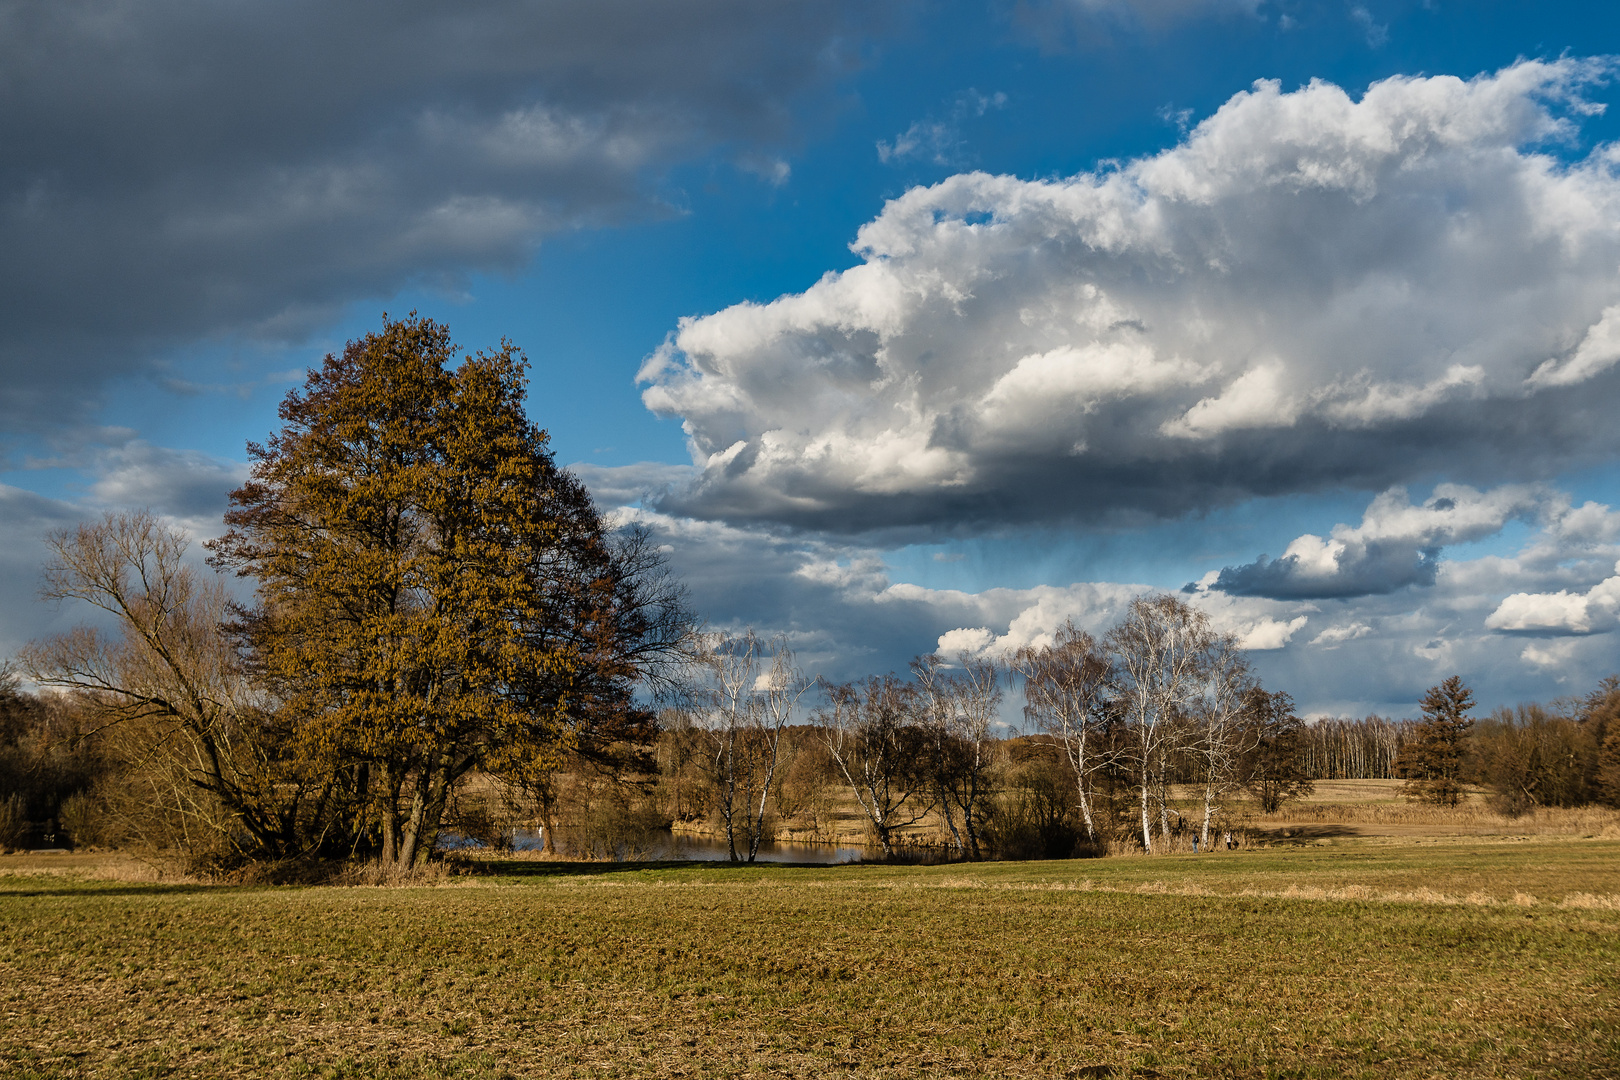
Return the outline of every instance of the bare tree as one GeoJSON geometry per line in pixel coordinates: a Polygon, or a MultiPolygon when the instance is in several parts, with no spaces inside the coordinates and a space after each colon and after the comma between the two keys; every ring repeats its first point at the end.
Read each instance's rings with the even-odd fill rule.
{"type": "Polygon", "coordinates": [[[115,514],[47,538],[56,558],[46,570],[43,596],[53,600],[81,600],[114,616],[119,629],[112,635],[85,626],[26,647],[20,655],[25,669],[38,683],[71,691],[94,710],[103,730],[111,729],[129,761],[145,770],[132,783],[150,787],[144,801],[179,819],[179,840],[202,835],[246,857],[303,855],[322,838],[321,820],[332,807],[335,778],[301,776],[279,737],[271,737],[272,710],[253,685],[235,647],[221,627],[229,615],[229,598],[218,579],[205,579],[185,560],[187,537],[144,512],[115,514]]]}
{"type": "Polygon", "coordinates": [[[759,702],[760,727],[758,741],[762,749],[763,775],[757,799],[751,806],[749,862],[754,862],[765,830],[766,800],[777,792],[777,772],[782,762],[783,732],[792,722],[802,699],[814,683],[794,664],[794,655],[783,636],[777,636],[767,644],[770,666],[755,683],[759,702]]]}
{"type": "Polygon", "coordinates": [[[959,855],[982,859],[983,803],[989,792],[993,742],[991,733],[1002,697],[1000,665],[993,660],[962,655],[958,659],[958,672],[945,672],[942,657],[931,654],[914,659],[912,665],[923,700],[924,713],[930,734],[930,761],[935,788],[934,796],[959,855]],[[957,814],[963,823],[958,829],[957,814]]]}
{"type": "Polygon", "coordinates": [[[1169,765],[1184,721],[1195,704],[1210,663],[1210,652],[1217,639],[1206,616],[1171,594],[1139,597],[1131,603],[1123,620],[1108,632],[1104,645],[1116,667],[1119,705],[1128,736],[1124,743],[1139,789],[1141,834],[1145,851],[1153,851],[1152,819],[1157,809],[1162,840],[1170,837],[1168,794],[1169,765]]]}
{"type": "Polygon", "coordinates": [[[716,791],[716,806],[725,828],[730,861],[755,861],[764,836],[766,818],[781,757],[782,735],[810,684],[794,666],[792,653],[783,637],[762,643],[751,629],[739,636],[709,635],[703,640],[698,659],[703,678],[693,689],[694,714],[709,740],[709,772],[716,791]],[[747,854],[739,854],[739,838],[747,854]]]}
{"type": "Polygon", "coordinates": [[[717,792],[717,807],[727,836],[729,861],[738,862],[737,830],[750,816],[746,811],[754,780],[751,733],[760,722],[752,686],[758,676],[757,640],[751,632],[736,641],[724,635],[711,635],[703,643],[700,662],[708,680],[696,689],[698,723],[709,739],[708,772],[717,792]]]}
{"type": "Polygon", "coordinates": [[[871,825],[876,840],[886,857],[893,857],[895,832],[923,820],[932,809],[930,776],[925,768],[928,734],[915,688],[890,675],[830,688],[827,707],[820,715],[819,729],[836,766],[871,825]]]}
{"type": "Polygon", "coordinates": [[[1245,783],[1260,801],[1263,813],[1273,813],[1289,798],[1310,794],[1314,789],[1314,780],[1305,769],[1304,740],[1305,724],[1295,713],[1292,697],[1280,691],[1271,694],[1255,684],[1244,697],[1244,722],[1253,732],[1244,767],[1245,783]]]}
{"type": "Polygon", "coordinates": [[[1238,784],[1240,764],[1258,741],[1259,733],[1244,722],[1246,702],[1255,682],[1246,656],[1232,635],[1220,635],[1210,643],[1207,662],[1203,674],[1203,693],[1192,714],[1194,737],[1186,749],[1203,787],[1203,806],[1200,840],[1206,851],[1209,847],[1211,823],[1219,808],[1218,799],[1238,784]]]}
{"type": "Polygon", "coordinates": [[[1072,621],[1066,621],[1056,632],[1051,644],[1038,648],[1027,646],[1014,655],[1013,668],[1022,676],[1026,718],[1062,746],[1075,775],[1079,804],[1088,839],[1096,841],[1098,833],[1091,797],[1093,776],[1113,762],[1114,754],[1106,741],[1106,729],[1110,720],[1112,664],[1091,635],[1075,627],[1072,621]]]}
{"type": "Polygon", "coordinates": [[[1372,715],[1360,719],[1343,717],[1318,719],[1306,728],[1304,750],[1306,771],[1317,779],[1385,779],[1394,777],[1394,765],[1403,743],[1412,726],[1411,721],[1397,721],[1372,715]]]}

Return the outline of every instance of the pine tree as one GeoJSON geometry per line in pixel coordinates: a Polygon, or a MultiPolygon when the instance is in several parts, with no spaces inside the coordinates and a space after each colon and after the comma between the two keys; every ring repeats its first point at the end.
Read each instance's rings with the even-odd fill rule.
{"type": "Polygon", "coordinates": [[[1462,797],[1461,774],[1466,739],[1475,724],[1470,714],[1474,701],[1472,694],[1459,677],[1454,675],[1427,692],[1420,703],[1423,719],[1403,746],[1396,764],[1396,773],[1407,781],[1401,791],[1407,798],[1439,805],[1457,806],[1462,797]]]}

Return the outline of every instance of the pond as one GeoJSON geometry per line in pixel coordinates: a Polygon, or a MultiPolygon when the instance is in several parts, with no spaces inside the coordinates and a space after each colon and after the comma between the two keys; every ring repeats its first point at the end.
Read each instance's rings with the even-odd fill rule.
{"type": "MultiPolygon", "coordinates": [[[[635,851],[633,861],[728,861],[728,848],[723,838],[683,834],[661,833],[635,851]]],[[[868,853],[864,847],[790,842],[763,842],[756,856],[757,862],[795,863],[827,865],[862,861],[868,853]]],[[[537,852],[542,849],[542,831],[535,828],[513,829],[513,846],[516,851],[537,852]]],[[[437,845],[442,851],[482,846],[455,833],[442,833],[437,845]]]]}
{"type": "MultiPolygon", "coordinates": [[[[728,861],[728,848],[723,838],[666,833],[658,836],[637,856],[647,861],[683,860],[702,861],[728,861]]],[[[755,859],[760,862],[801,863],[826,865],[860,861],[866,854],[866,849],[856,846],[779,842],[763,842],[755,859]]],[[[514,833],[514,848],[520,851],[539,851],[543,845],[540,829],[516,829],[514,833]]]]}

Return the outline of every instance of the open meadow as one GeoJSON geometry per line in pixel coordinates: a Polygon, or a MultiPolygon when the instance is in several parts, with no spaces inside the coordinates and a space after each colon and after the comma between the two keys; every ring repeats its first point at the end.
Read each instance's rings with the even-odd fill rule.
{"type": "Polygon", "coordinates": [[[0,858],[0,1073],[20,1077],[1033,1076],[1620,1077],[1620,840],[1458,837],[1420,844],[1358,841],[1204,854],[1031,863],[820,867],[495,862],[425,887],[233,887],[144,880],[140,865],[91,854],[0,858]]]}
{"type": "Polygon", "coordinates": [[[1620,3],[1519,0],[349,0],[0,0],[0,1080],[1620,1080],[1620,3]]]}

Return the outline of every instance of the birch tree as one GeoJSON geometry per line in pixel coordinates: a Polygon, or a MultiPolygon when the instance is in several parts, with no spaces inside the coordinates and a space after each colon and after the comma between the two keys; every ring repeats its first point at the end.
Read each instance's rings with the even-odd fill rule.
{"type": "Polygon", "coordinates": [[[1233,636],[1223,634],[1212,641],[1203,675],[1203,696],[1196,704],[1193,719],[1196,737],[1187,749],[1188,757],[1196,764],[1196,774],[1201,784],[1203,807],[1199,839],[1205,850],[1209,848],[1212,821],[1220,809],[1219,798],[1238,784],[1240,765],[1259,739],[1258,733],[1243,722],[1248,695],[1256,685],[1246,656],[1233,636]]]}
{"type": "Polygon", "coordinates": [[[1002,697],[1001,666],[991,659],[959,655],[956,671],[947,671],[942,657],[931,654],[914,659],[912,666],[923,702],[930,736],[930,764],[935,786],[935,799],[958,854],[975,860],[982,859],[984,803],[989,793],[992,758],[992,732],[1002,697]]]}
{"type": "Polygon", "coordinates": [[[931,812],[933,784],[926,768],[928,734],[916,688],[890,675],[830,688],[827,706],[820,715],[818,729],[840,776],[844,779],[871,827],[875,839],[886,857],[893,857],[896,832],[923,820],[931,812]]]}
{"type": "Polygon", "coordinates": [[[706,677],[695,691],[696,716],[709,741],[709,774],[714,787],[717,809],[725,829],[729,860],[754,862],[766,832],[766,821],[782,757],[783,729],[790,724],[809,683],[793,664],[793,654],[781,636],[763,643],[751,629],[738,636],[707,635],[698,660],[706,677]]]}
{"type": "Polygon", "coordinates": [[[767,796],[779,799],[780,787],[778,773],[782,766],[783,732],[793,723],[803,699],[815,683],[796,666],[794,655],[783,635],[770,640],[767,649],[771,662],[756,685],[761,701],[761,746],[768,746],[768,762],[758,799],[753,805],[753,816],[748,862],[754,862],[764,833],[767,796]]]}
{"type": "Polygon", "coordinates": [[[1116,671],[1117,700],[1127,735],[1122,745],[1138,785],[1141,835],[1144,851],[1153,852],[1152,823],[1156,809],[1162,841],[1169,842],[1171,830],[1167,797],[1170,761],[1180,736],[1182,723],[1194,706],[1210,664],[1210,652],[1217,639],[1206,616],[1173,595],[1161,594],[1133,599],[1123,620],[1110,630],[1103,643],[1116,671]]]}
{"type": "Polygon", "coordinates": [[[1016,653],[1011,665],[1022,676],[1026,719],[1061,746],[1074,773],[1078,802],[1088,839],[1095,841],[1099,834],[1092,803],[1093,777],[1115,761],[1115,752],[1107,743],[1106,730],[1111,718],[1112,661],[1092,636],[1067,621],[1054,633],[1052,644],[1039,647],[1027,646],[1016,653]]]}

